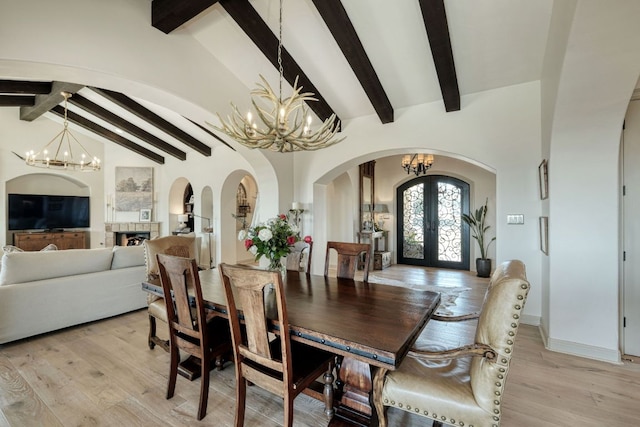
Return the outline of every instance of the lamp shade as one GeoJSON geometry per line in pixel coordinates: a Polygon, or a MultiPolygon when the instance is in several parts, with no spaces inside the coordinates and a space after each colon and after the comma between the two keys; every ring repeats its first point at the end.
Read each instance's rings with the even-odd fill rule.
{"type": "Polygon", "coordinates": [[[184,214],[179,214],[178,217],[178,222],[180,223],[184,223],[188,221],[189,217],[188,215],[184,214]]]}
{"type": "Polygon", "coordinates": [[[377,213],[389,213],[388,206],[385,204],[375,204],[374,207],[374,212],[377,213]]]}

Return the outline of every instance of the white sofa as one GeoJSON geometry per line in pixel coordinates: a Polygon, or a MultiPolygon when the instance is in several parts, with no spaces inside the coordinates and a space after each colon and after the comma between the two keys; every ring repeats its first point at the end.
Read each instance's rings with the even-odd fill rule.
{"type": "Polygon", "coordinates": [[[147,306],[147,293],[142,291],[141,284],[146,278],[144,251],[143,246],[116,246],[112,248],[62,250],[58,251],[4,253],[2,257],[0,272],[0,344],[75,325],[105,318],[142,308],[147,306]]]}

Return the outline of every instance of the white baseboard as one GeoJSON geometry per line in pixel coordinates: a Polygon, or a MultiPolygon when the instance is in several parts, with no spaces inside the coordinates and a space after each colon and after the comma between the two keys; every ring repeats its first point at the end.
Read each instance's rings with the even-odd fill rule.
{"type": "Polygon", "coordinates": [[[551,351],[602,361],[614,364],[622,364],[621,358],[621,354],[619,351],[568,341],[555,339],[548,337],[543,328],[540,327],[539,329],[545,348],[551,351]]]}
{"type": "Polygon", "coordinates": [[[541,320],[540,316],[536,316],[524,314],[521,317],[520,321],[521,323],[533,326],[540,326],[540,322],[541,320]]]}

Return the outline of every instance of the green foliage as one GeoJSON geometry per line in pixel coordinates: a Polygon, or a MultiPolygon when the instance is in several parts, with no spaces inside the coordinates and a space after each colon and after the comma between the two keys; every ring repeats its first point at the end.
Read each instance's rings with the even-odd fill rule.
{"type": "Polygon", "coordinates": [[[257,262],[262,256],[268,257],[270,264],[269,269],[277,269],[280,264],[280,260],[291,252],[291,246],[301,239],[308,243],[312,241],[310,236],[305,236],[303,240],[299,236],[299,231],[294,229],[287,220],[287,216],[281,213],[278,217],[272,218],[263,223],[239,232],[238,239],[244,242],[245,248],[254,255],[257,262]]]}
{"type": "Polygon", "coordinates": [[[492,242],[496,240],[496,237],[491,238],[485,245],[486,233],[491,226],[485,225],[487,211],[488,197],[484,205],[475,210],[475,211],[472,215],[462,214],[463,221],[469,225],[472,237],[476,239],[480,249],[480,259],[486,259],[489,246],[492,242]]]}

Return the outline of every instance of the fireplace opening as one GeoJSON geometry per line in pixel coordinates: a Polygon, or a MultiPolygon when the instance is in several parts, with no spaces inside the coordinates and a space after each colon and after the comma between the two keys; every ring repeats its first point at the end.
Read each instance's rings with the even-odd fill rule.
{"type": "Polygon", "coordinates": [[[116,235],[115,244],[119,246],[138,246],[143,244],[143,241],[150,238],[150,232],[117,232],[116,235]]]}

